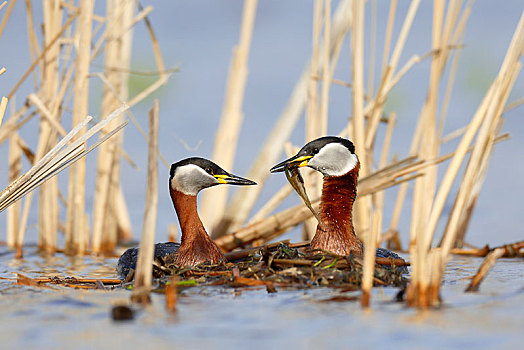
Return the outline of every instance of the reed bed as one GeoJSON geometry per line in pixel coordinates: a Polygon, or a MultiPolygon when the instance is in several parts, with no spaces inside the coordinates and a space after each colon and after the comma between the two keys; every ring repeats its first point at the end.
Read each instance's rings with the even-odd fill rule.
{"type": "MultiPolygon", "coordinates": [[[[291,145],[290,138],[305,110],[304,143],[327,134],[331,85],[336,83],[350,88],[351,110],[338,134],[354,141],[361,165],[358,195],[354,214],[356,231],[365,245],[364,258],[358,263],[361,272],[362,306],[369,307],[376,268],[375,248],[382,243],[400,249],[403,244],[398,233],[402,213],[407,207],[410,222],[408,247],[412,269],[407,294],[407,305],[424,308],[438,305],[442,276],[453,249],[462,247],[469,222],[486,175],[494,145],[509,136],[501,133],[503,111],[524,101],[507,102],[521,67],[520,59],[524,50],[524,15],[520,20],[502,66],[469,124],[450,136],[459,139],[457,148],[449,154],[442,154],[442,145],[449,140],[443,133],[464,35],[473,3],[460,1],[434,1],[430,52],[406,53],[405,49],[421,0],[412,0],[405,14],[397,12],[397,0],[390,1],[388,9],[378,6],[376,1],[342,0],[335,4],[328,0],[314,0],[311,55],[286,104],[246,175],[260,186],[237,188],[227,205],[228,190],[210,191],[202,199],[202,217],[212,236],[225,252],[245,246],[267,243],[303,223],[303,236],[309,240],[316,226],[311,212],[302,204],[278,211],[279,204],[293,192],[288,184],[279,190],[257,213],[252,213],[269,175],[268,169],[278,161],[286,149],[293,154],[300,145],[291,145]],[[408,153],[395,158],[391,157],[397,113],[385,113],[385,104],[392,90],[416,64],[429,64],[428,87],[408,153]],[[388,11],[385,33],[378,32],[377,11],[388,11]],[[352,75],[349,82],[336,80],[335,71],[341,65],[352,75]],[[348,38],[351,62],[338,62],[348,38]],[[394,193],[387,189],[398,186],[394,207],[386,208],[386,199],[394,193]],[[454,201],[449,217],[443,215],[444,204],[454,201]],[[448,221],[443,231],[436,230],[439,219],[448,221]],[[392,212],[391,222],[384,223],[387,212],[392,212]],[[369,40],[370,55],[366,56],[365,41],[369,40]],[[383,48],[377,48],[377,39],[383,37],[383,48]],[[370,33],[365,32],[370,17],[370,33]],[[455,184],[460,186],[456,193],[452,192],[455,184]],[[439,168],[445,174],[439,179],[439,168]]],[[[39,43],[30,1],[26,3],[29,48],[32,63],[0,104],[0,125],[8,102],[31,74],[35,89],[22,100],[26,102],[0,126],[0,143],[9,140],[10,186],[0,196],[0,210],[9,208],[7,245],[21,249],[31,205],[31,190],[39,186],[39,246],[50,255],[57,250],[57,232],[64,230],[66,239],[65,253],[80,256],[89,251],[96,254],[113,254],[119,239],[131,237],[131,227],[123,190],[120,185],[120,162],[126,156],[121,129],[125,112],[148,141],[149,148],[149,176],[137,285],[137,300],[145,300],[151,286],[151,264],[155,229],[157,156],[166,162],[157,149],[158,101],[151,112],[149,136],[145,134],[131,112],[119,107],[124,103],[132,107],[166,83],[170,73],[165,67],[157,40],[148,16],[153,8],[136,6],[134,1],[109,0],[104,14],[93,13],[93,1],[72,2],[44,1],[44,41],[39,43]],[[94,128],[100,133],[92,224],[87,218],[85,183],[86,163],[80,158],[93,148],[87,148],[87,122],[90,78],[100,79],[104,87],[101,120],[94,128]],[[145,22],[151,41],[159,79],[134,96],[129,96],[130,57],[134,25],[145,22]],[[38,146],[32,151],[17,132],[35,116],[40,117],[38,146]],[[67,196],[61,194],[53,175],[76,161],[70,172],[67,196]],[[92,63],[103,54],[104,72],[94,72],[92,63]],[[23,176],[20,163],[24,156],[34,165],[23,176]],[[65,120],[63,111],[69,107],[74,111],[71,123],[65,120]],[[67,211],[66,223],[59,222],[59,210],[67,211]],[[65,123],[72,124],[75,134],[67,133],[65,123]],[[25,204],[12,205],[26,194],[25,204]],[[61,208],[59,197],[68,198],[61,208]]],[[[238,138],[244,117],[242,107],[249,67],[249,54],[258,4],[256,0],[245,0],[238,45],[233,49],[220,124],[215,136],[213,159],[226,169],[233,169],[238,138]]],[[[319,207],[321,178],[313,172],[305,173],[306,184],[314,210],[319,207]]],[[[1,36],[15,1],[11,1],[0,25],[1,36]]],[[[169,290],[169,309],[175,310],[176,288],[169,290]]],[[[492,264],[503,252],[497,250],[489,256],[492,264]]]]}
{"type": "MultiPolygon", "coordinates": [[[[39,248],[50,255],[59,250],[69,255],[100,254],[113,254],[119,237],[127,239],[131,238],[131,227],[123,192],[119,184],[121,158],[126,155],[123,145],[123,132],[116,133],[126,124],[123,113],[129,113],[122,105],[134,106],[166,83],[170,73],[165,68],[154,32],[148,17],[153,7],[141,8],[133,1],[108,1],[105,14],[94,13],[94,1],[65,2],[53,0],[42,2],[42,18],[35,18],[31,1],[25,2],[29,51],[31,59],[30,65],[0,104],[0,117],[3,117],[9,100],[13,100],[20,87],[30,85],[30,75],[35,90],[24,97],[17,96],[25,102],[18,110],[13,104],[11,116],[0,127],[0,142],[9,141],[9,186],[2,194],[1,210],[8,208],[7,231],[7,244],[21,253],[32,202],[32,189],[39,187],[38,223],[39,248]],[[158,80],[133,96],[128,95],[133,28],[139,22],[145,22],[153,47],[153,56],[158,67],[158,80]],[[86,163],[83,156],[95,146],[99,146],[94,208],[86,208],[86,163]],[[90,83],[93,79],[100,78],[105,88],[102,99],[102,114],[97,123],[89,117],[90,83]],[[39,117],[39,134],[36,149],[31,149],[19,133],[35,116],[39,117]],[[61,193],[55,174],[69,166],[67,193],[61,193]],[[25,155],[33,167],[22,176],[22,160],[25,155]],[[104,73],[93,72],[93,62],[104,61],[104,73]],[[65,248],[57,247],[58,235],[61,231],[65,237],[65,248]],[[43,23],[43,42],[39,42],[38,23],[43,23]],[[91,146],[86,141],[97,133],[99,139],[91,146]],[[72,110],[72,119],[64,117],[64,111],[72,110]],[[73,132],[68,134],[66,125],[72,125],[73,132]],[[61,212],[65,212],[65,221],[58,219],[61,212]],[[16,201],[26,195],[24,204],[16,201]],[[93,223],[88,221],[93,212],[93,223]]],[[[10,1],[0,24],[1,36],[16,1],[10,1]]],[[[7,2],[2,2],[0,11],[4,11],[7,2]]],[[[0,74],[7,70],[2,67],[0,74]]]]}
{"type": "MultiPolygon", "coordinates": [[[[500,134],[502,113],[520,68],[518,61],[524,47],[521,40],[522,24],[518,25],[515,35],[499,74],[469,125],[455,133],[461,140],[456,150],[448,155],[441,155],[441,146],[445,141],[443,131],[467,22],[472,10],[472,2],[455,1],[434,3],[432,28],[432,50],[428,53],[415,54],[402,65],[400,60],[420,4],[420,0],[412,0],[406,14],[397,14],[397,1],[390,2],[384,42],[380,79],[375,90],[373,83],[377,36],[376,29],[376,4],[359,0],[339,2],[337,9],[331,15],[330,0],[317,0],[313,6],[312,54],[309,65],[297,84],[288,103],[247,175],[263,185],[267,177],[267,169],[276,162],[302,111],[306,110],[306,129],[304,143],[326,133],[330,84],[333,80],[332,72],[336,66],[341,43],[348,32],[351,38],[351,81],[345,85],[351,87],[352,111],[347,127],[340,131],[341,136],[348,137],[354,141],[361,164],[358,198],[354,215],[358,234],[365,243],[362,304],[369,306],[375,259],[375,247],[385,240],[389,246],[402,247],[398,230],[403,207],[411,207],[411,225],[409,235],[409,250],[412,263],[412,278],[407,295],[408,304],[422,308],[439,305],[439,286],[451,249],[462,245],[469,220],[487,171],[491,152],[497,140],[506,138],[500,134]],[[392,89],[413,66],[429,60],[430,68],[428,90],[412,140],[407,163],[389,161],[390,146],[394,131],[396,113],[384,114],[384,105],[392,89]],[[432,246],[445,202],[454,198],[455,203],[439,245],[432,246]],[[385,227],[384,218],[386,188],[400,185],[389,227],[385,227]],[[367,91],[365,86],[364,51],[364,19],[371,17],[370,54],[367,91]],[[414,183],[413,197],[411,204],[406,197],[409,183],[414,183]],[[402,16],[398,37],[393,36],[394,23],[402,16]],[[439,166],[447,169],[442,180],[437,177],[439,166]],[[452,184],[460,183],[460,191],[451,194],[452,184]],[[377,140],[378,131],[385,129],[385,139],[377,140]],[[465,163],[466,171],[460,179],[459,170],[465,163]],[[383,145],[381,151],[374,146],[379,142],[383,145]]],[[[260,189],[238,189],[218,225],[214,227],[213,236],[221,247],[227,251],[246,245],[263,243],[276,238],[299,224],[304,223],[304,237],[309,238],[307,220],[311,220],[312,214],[303,204],[271,215],[271,213],[292,191],[283,187],[248,221],[249,214],[260,193],[260,189]]],[[[318,181],[306,174],[308,192],[312,195],[313,206],[318,209],[319,200],[318,181]]]]}

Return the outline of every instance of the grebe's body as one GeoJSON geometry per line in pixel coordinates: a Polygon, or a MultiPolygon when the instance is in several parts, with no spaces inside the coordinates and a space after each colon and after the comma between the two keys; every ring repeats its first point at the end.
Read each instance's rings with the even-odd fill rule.
{"type": "MultiPolygon", "coordinates": [[[[170,195],[179,220],[182,235],[180,245],[160,243],[155,246],[155,257],[165,258],[165,254],[174,260],[174,264],[182,266],[193,266],[205,262],[215,263],[226,259],[220,249],[207,234],[197,212],[197,194],[203,189],[221,184],[244,185],[256,185],[253,181],[230,174],[214,163],[206,159],[194,157],[182,160],[171,165],[169,183],[170,195]]],[[[136,263],[137,248],[132,248],[125,252],[119,260],[117,270],[121,276],[128,270],[130,264],[136,263]]]]}
{"type": "Polygon", "coordinates": [[[317,139],[307,144],[294,156],[272,168],[271,172],[284,171],[286,167],[301,167],[308,166],[324,174],[320,210],[320,216],[322,224],[317,226],[316,233],[311,242],[311,249],[320,249],[341,255],[348,255],[352,253],[360,256],[363,252],[363,246],[355,233],[352,220],[352,209],[357,193],[357,181],[360,164],[355,152],[355,148],[352,142],[346,139],[328,136],[317,139]]]}

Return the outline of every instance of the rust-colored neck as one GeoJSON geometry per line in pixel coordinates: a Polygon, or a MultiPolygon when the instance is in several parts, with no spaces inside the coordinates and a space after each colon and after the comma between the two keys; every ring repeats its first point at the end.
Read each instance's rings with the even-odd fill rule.
{"type": "Polygon", "coordinates": [[[214,263],[225,259],[223,254],[216,244],[214,243],[206,232],[204,227],[198,215],[197,206],[197,200],[195,195],[187,195],[170,187],[170,192],[174,207],[178,217],[182,234],[180,247],[177,252],[175,258],[175,264],[183,266],[193,266],[203,262],[210,262],[214,263]]]}
{"type": "Polygon", "coordinates": [[[320,216],[324,227],[318,225],[316,233],[311,242],[311,249],[321,249],[341,255],[348,255],[352,252],[357,255],[363,254],[363,248],[362,244],[355,234],[352,219],[352,209],[357,193],[357,182],[359,167],[358,163],[351,171],[344,175],[340,176],[325,176],[323,180],[323,185],[320,210],[320,216]]]}

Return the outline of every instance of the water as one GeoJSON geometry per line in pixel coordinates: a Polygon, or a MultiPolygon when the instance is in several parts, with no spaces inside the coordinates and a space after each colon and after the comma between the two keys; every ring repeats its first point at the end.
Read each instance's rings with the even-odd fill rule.
{"type": "MultiPolygon", "coordinates": [[[[126,290],[105,291],[77,290],[56,286],[49,289],[15,285],[10,280],[0,280],[0,335],[4,347],[74,348],[141,348],[154,346],[154,348],[246,348],[290,347],[315,348],[375,348],[380,347],[408,349],[421,347],[428,348],[507,348],[520,346],[524,338],[524,265],[522,259],[500,259],[481,286],[479,293],[463,293],[469,282],[465,278],[474,274],[482,261],[480,258],[456,257],[448,264],[442,290],[444,306],[438,310],[418,311],[392,301],[397,293],[396,288],[374,288],[371,310],[362,310],[358,302],[326,302],[331,296],[340,295],[338,291],[325,288],[296,291],[281,290],[271,295],[263,289],[227,289],[216,287],[193,288],[184,291],[178,302],[176,315],[169,314],[164,309],[164,296],[154,294],[152,306],[136,313],[133,321],[113,322],[110,315],[112,305],[129,300],[130,292],[126,290]]],[[[72,259],[59,255],[53,258],[45,258],[30,252],[24,260],[18,262],[13,259],[13,254],[3,249],[0,253],[3,268],[0,277],[12,278],[17,271],[30,277],[59,276],[114,278],[115,259],[100,259],[96,258],[72,259]]],[[[350,297],[359,293],[345,293],[350,297]]]]}

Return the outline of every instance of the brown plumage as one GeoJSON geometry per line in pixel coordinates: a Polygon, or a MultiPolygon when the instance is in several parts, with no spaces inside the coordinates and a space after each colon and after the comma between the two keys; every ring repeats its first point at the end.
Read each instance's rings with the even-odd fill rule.
{"type": "Polygon", "coordinates": [[[220,249],[209,236],[206,232],[197,212],[197,200],[196,195],[187,195],[170,187],[170,192],[174,207],[178,217],[182,233],[181,244],[175,256],[174,260],[175,264],[182,266],[193,266],[203,262],[208,262],[215,263],[226,259],[220,249]]]}
{"type": "Polygon", "coordinates": [[[357,190],[356,190],[359,167],[359,162],[355,167],[345,175],[339,176],[324,176],[320,210],[320,216],[324,227],[317,225],[316,233],[311,242],[311,249],[320,249],[342,255],[348,255],[351,253],[358,255],[363,254],[363,246],[355,233],[352,221],[352,209],[356,196],[357,190]]]}

